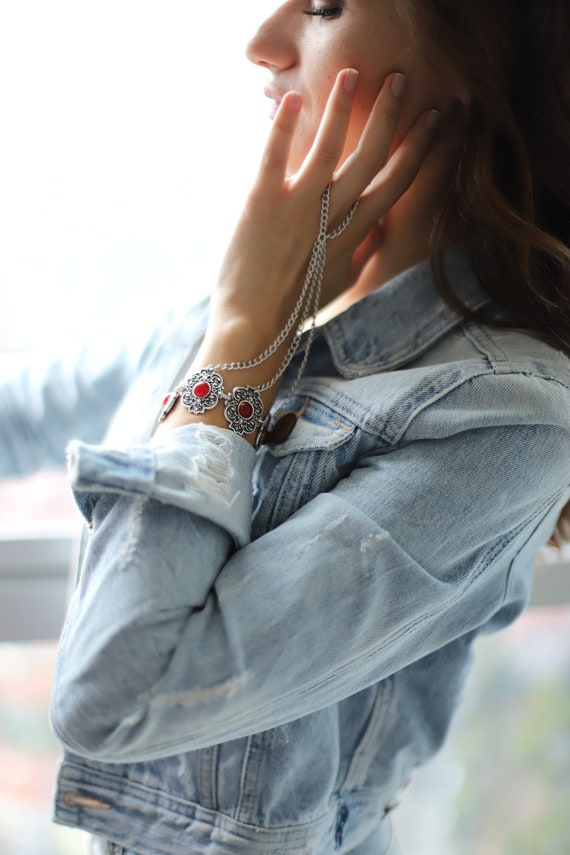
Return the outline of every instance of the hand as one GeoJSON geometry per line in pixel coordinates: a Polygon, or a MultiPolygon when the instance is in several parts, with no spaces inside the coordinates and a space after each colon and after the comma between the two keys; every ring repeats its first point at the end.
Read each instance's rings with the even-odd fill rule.
{"type": "Polygon", "coordinates": [[[326,185],[331,184],[330,228],[339,223],[357,199],[360,206],[344,235],[329,243],[322,306],[353,285],[365,264],[378,247],[379,222],[410,186],[428,151],[438,113],[432,109],[421,115],[398,146],[394,141],[403,101],[397,85],[406,79],[392,73],[385,82],[374,106],[357,148],[335,173],[347,134],[357,75],[354,69],[339,72],[314,143],[299,171],[288,176],[288,161],[301,104],[301,95],[291,92],[285,96],[275,117],[256,182],[246,202],[242,216],[225,257],[213,299],[213,326],[240,319],[264,333],[265,343],[258,341],[260,351],[270,340],[271,332],[281,329],[299,293],[311,250],[318,231],[321,197],[326,185]]]}

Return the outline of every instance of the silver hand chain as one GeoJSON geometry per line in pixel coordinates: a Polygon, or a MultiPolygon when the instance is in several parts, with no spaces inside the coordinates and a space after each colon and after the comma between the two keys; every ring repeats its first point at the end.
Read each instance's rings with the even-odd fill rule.
{"type": "MultiPolygon", "coordinates": [[[[303,286],[292,313],[285,326],[273,342],[259,355],[247,361],[235,361],[207,366],[211,369],[225,371],[250,369],[260,365],[276,352],[279,347],[286,339],[303,309],[297,331],[277,372],[268,382],[256,388],[260,391],[264,391],[273,386],[286,370],[299,347],[302,330],[308,317],[313,316],[311,328],[309,346],[312,340],[319,305],[326,259],[326,242],[339,236],[349,224],[358,206],[358,200],[352,207],[340,225],[333,232],[327,233],[329,215],[331,186],[329,184],[322,195],[319,233],[312,250],[303,286]]],[[[302,370],[307,362],[305,358],[302,370]]]]}
{"type": "MultiPolygon", "coordinates": [[[[307,335],[307,341],[302,360],[296,376],[281,405],[280,410],[285,405],[294,392],[306,367],[316,328],[316,318],[318,313],[326,262],[326,249],[327,241],[334,239],[344,232],[351,221],[358,207],[358,199],[353,205],[348,213],[338,227],[331,232],[327,232],[330,206],[330,185],[328,185],[322,196],[319,233],[312,250],[305,282],[312,282],[307,302],[307,309],[303,322],[312,315],[311,325],[307,335]],[[311,298],[313,301],[312,312],[310,308],[311,298]]],[[[300,344],[300,330],[289,349],[293,351],[287,354],[277,373],[268,384],[260,388],[261,392],[272,386],[282,376],[292,359],[300,344]]]]}

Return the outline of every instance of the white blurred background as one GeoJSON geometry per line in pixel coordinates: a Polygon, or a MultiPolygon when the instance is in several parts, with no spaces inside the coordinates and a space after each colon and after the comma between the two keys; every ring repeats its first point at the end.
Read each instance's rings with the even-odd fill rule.
{"type": "Polygon", "coordinates": [[[244,50],[249,37],[274,4],[267,0],[200,2],[193,0],[0,0],[0,349],[19,349],[45,342],[50,343],[100,330],[100,316],[114,323],[132,310],[151,313],[168,299],[186,304],[210,289],[224,246],[252,177],[269,125],[269,102],[262,93],[267,73],[246,61],[244,50]]]}

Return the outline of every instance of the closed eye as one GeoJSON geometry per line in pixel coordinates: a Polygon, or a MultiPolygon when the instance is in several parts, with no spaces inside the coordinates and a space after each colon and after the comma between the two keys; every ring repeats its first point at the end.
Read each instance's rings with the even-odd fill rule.
{"type": "Polygon", "coordinates": [[[303,13],[310,16],[320,17],[325,19],[329,19],[339,17],[342,12],[342,6],[331,6],[329,7],[322,7],[314,9],[304,10],[303,9],[303,13]]]}

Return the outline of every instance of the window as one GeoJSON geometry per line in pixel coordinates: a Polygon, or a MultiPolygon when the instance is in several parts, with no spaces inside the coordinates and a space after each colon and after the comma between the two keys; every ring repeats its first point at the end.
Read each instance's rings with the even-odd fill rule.
{"type": "Polygon", "coordinates": [[[3,154],[0,164],[0,228],[3,238],[0,259],[0,348],[6,350],[59,342],[79,327],[84,341],[100,305],[106,321],[125,314],[135,303],[153,313],[166,296],[184,306],[209,289],[227,238],[236,220],[269,127],[269,102],[263,97],[264,73],[247,62],[243,54],[248,39],[268,9],[264,0],[216,5],[167,0],[159,5],[149,0],[100,0],[96,3],[78,3],[71,0],[30,1],[3,5],[0,17],[0,108],[3,118],[3,154]]]}
{"type": "Polygon", "coordinates": [[[450,738],[442,753],[418,773],[394,816],[403,851],[409,855],[455,855],[466,852],[488,855],[555,855],[570,851],[570,826],[568,822],[568,797],[570,786],[570,603],[546,609],[531,609],[505,632],[478,640],[476,663],[460,713],[452,726],[450,738]]]}
{"type": "MultiPolygon", "coordinates": [[[[3,118],[2,155],[0,162],[0,353],[0,381],[16,368],[20,357],[4,354],[34,348],[56,352],[63,343],[84,342],[109,326],[128,328],[135,312],[144,319],[161,311],[164,299],[183,309],[209,290],[269,129],[264,73],[249,66],[243,55],[247,39],[266,10],[265,0],[215,6],[180,0],[101,0],[93,4],[70,0],[31,0],[25,3],[2,4],[0,15],[0,109],[3,118]]],[[[56,639],[63,617],[70,561],[79,521],[61,472],[0,484],[0,852],[12,855],[79,855],[78,834],[50,824],[51,795],[59,751],[47,725],[47,700],[55,659],[56,639]]]]}
{"type": "MultiPolygon", "coordinates": [[[[267,8],[262,0],[216,7],[173,0],[158,5],[150,0],[104,0],[92,5],[69,0],[32,0],[24,4],[4,4],[0,17],[0,106],[5,130],[0,168],[0,282],[0,382],[24,360],[30,347],[51,354],[95,338],[107,340],[110,327],[128,337],[130,325],[163,313],[165,300],[182,310],[208,291],[255,168],[268,128],[268,101],[263,97],[264,74],[245,61],[244,46],[267,8]]],[[[67,561],[64,541],[71,539],[78,520],[61,473],[43,474],[22,482],[0,483],[0,583],[2,594],[0,636],[12,638],[53,637],[61,619],[61,598],[67,561]],[[36,615],[22,609],[33,589],[42,606],[36,615]]]]}
{"type": "Polygon", "coordinates": [[[78,831],[57,826],[50,821],[52,796],[59,753],[59,749],[49,727],[46,714],[49,691],[55,665],[56,641],[15,644],[0,643],[0,853],[7,855],[80,855],[82,834],[78,831]]]}

